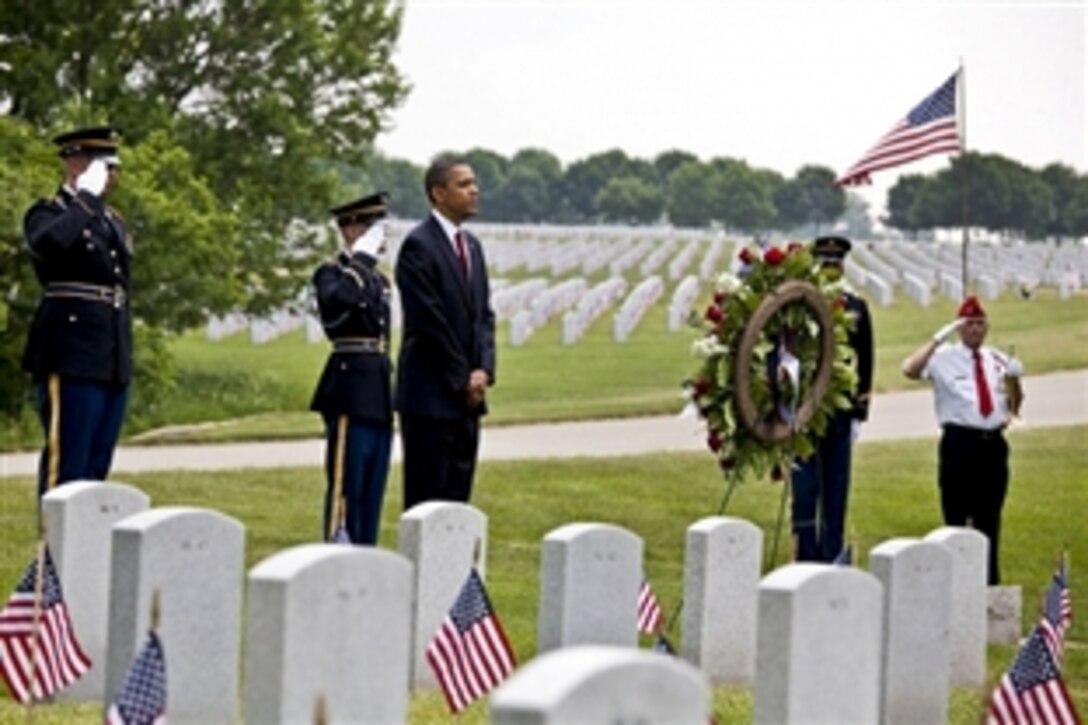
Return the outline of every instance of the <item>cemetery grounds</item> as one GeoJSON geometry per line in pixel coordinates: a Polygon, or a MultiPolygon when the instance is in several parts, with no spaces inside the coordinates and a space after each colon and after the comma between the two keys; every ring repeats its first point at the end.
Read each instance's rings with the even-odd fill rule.
{"type": "MultiPolygon", "coordinates": [[[[489,517],[488,587],[521,663],[533,657],[541,539],[548,531],[571,521],[597,521],[625,526],[645,540],[645,569],[668,616],[675,612],[682,590],[685,528],[700,518],[716,514],[725,488],[710,455],[661,454],[643,457],[480,463],[473,503],[489,517]]],[[[615,342],[603,317],[574,346],[561,345],[555,320],[517,347],[508,344],[506,324],[500,325],[498,386],[490,394],[493,412],[486,425],[674,413],[680,408],[679,386],[697,362],[687,353],[696,330],[666,331],[664,302],[659,300],[625,342],[615,342]]],[[[1004,519],[1002,548],[1005,582],[1023,586],[1023,631],[1034,624],[1059,551],[1069,550],[1074,622],[1066,647],[1063,675],[1080,713],[1088,713],[1088,627],[1085,623],[1088,538],[1082,533],[1088,502],[1088,425],[1049,429],[1010,429],[1011,486],[1004,519]]],[[[294,332],[253,348],[244,333],[213,343],[194,333],[175,341],[181,383],[163,405],[175,423],[230,419],[226,422],[150,438],[159,442],[314,437],[321,433],[316,415],[304,411],[327,349],[294,332]]],[[[325,484],[319,460],[312,468],[221,472],[177,472],[127,475],[123,480],[149,493],[154,506],[181,505],[214,508],[246,524],[246,569],[279,550],[319,539],[318,508],[325,484]]],[[[935,480],[936,441],[868,442],[857,447],[847,533],[860,552],[858,565],[866,569],[869,549],[892,536],[921,537],[941,524],[935,480]]],[[[988,343],[1015,351],[1031,374],[1088,367],[1088,297],[1082,292],[1065,301],[1044,288],[1027,302],[1010,293],[985,303],[994,325],[988,343]]],[[[872,306],[877,353],[875,385],[878,392],[917,387],[899,374],[899,362],[955,313],[955,305],[938,297],[928,308],[900,298],[889,307],[872,306]]],[[[11,590],[34,553],[34,483],[28,476],[0,479],[0,520],[6,533],[0,557],[0,586],[11,590]]],[[[768,481],[745,481],[724,513],[752,520],[765,531],[765,549],[770,551],[782,489],[768,481]]],[[[1011,662],[1016,648],[991,645],[988,654],[988,685],[980,692],[957,690],[952,694],[951,723],[977,723],[994,684],[1011,662]]],[[[751,721],[752,697],[748,690],[717,688],[713,711],[718,723],[751,721]]],[[[33,720],[42,723],[101,722],[101,706],[61,704],[36,706],[33,720]]],[[[389,481],[379,545],[396,550],[401,471],[394,465],[389,481]]],[[[414,694],[409,718],[413,724],[450,721],[439,693],[414,694]]],[[[0,723],[25,721],[25,711],[4,695],[0,702],[0,723]]],[[[460,718],[465,723],[487,722],[485,700],[470,707],[460,718]]],[[[785,532],[774,565],[788,561],[785,532]]],[[[676,642],[683,639],[677,625],[667,633],[676,642]]],[[[710,294],[705,284],[696,311],[710,294]]]]}

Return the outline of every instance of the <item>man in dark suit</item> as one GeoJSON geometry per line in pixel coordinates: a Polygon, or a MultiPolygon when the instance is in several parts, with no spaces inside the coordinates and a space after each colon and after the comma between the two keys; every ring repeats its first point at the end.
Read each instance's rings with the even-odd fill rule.
{"type": "Polygon", "coordinates": [[[336,257],[320,266],[312,277],[322,325],[333,347],[316,388],[310,408],[322,414],[326,430],[326,469],[327,487],[324,509],[325,539],[342,541],[345,535],[352,543],[373,545],[377,542],[392,443],[392,386],[388,339],[390,323],[390,283],[375,266],[385,247],[385,222],[388,194],[380,192],[332,209],[345,246],[336,257]]]}
{"type": "Polygon", "coordinates": [[[487,412],[486,389],[495,382],[495,316],[491,307],[487,268],[481,243],[461,225],[477,213],[478,187],[472,168],[462,159],[444,154],[431,163],[423,182],[433,213],[408,234],[399,251],[395,274],[403,311],[403,335],[397,367],[396,403],[403,447],[404,510],[430,499],[469,502],[478,451],[480,417],[487,412]]]}
{"type": "MultiPolygon", "coordinates": [[[[872,325],[867,304],[862,298],[849,291],[844,291],[841,300],[852,323],[848,333],[848,345],[851,351],[851,362],[857,374],[857,387],[852,397],[852,407],[848,410],[838,410],[829,421],[813,455],[797,462],[792,478],[792,523],[796,560],[832,562],[844,554],[844,531],[850,483],[852,446],[860,423],[867,420],[873,373],[873,344],[872,325]]],[[[821,274],[832,281],[842,278],[845,258],[852,246],[849,240],[838,236],[819,237],[812,243],[812,251],[821,267],[821,274]]]]}
{"type": "Polygon", "coordinates": [[[24,236],[34,270],[43,290],[31,325],[22,367],[33,376],[37,390],[38,412],[45,438],[39,469],[39,495],[65,482],[82,479],[104,480],[108,475],[123,422],[132,370],[132,330],[129,296],[132,249],[123,220],[104,201],[118,179],[120,131],[111,127],[97,127],[68,132],[53,139],[65,164],[65,178],[53,198],[36,201],[24,216],[24,236]]]}

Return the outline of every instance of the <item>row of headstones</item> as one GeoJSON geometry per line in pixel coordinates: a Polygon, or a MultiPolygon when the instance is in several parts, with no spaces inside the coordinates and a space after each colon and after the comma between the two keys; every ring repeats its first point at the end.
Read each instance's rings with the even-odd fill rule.
{"type": "Polygon", "coordinates": [[[520,309],[511,317],[509,329],[509,340],[512,346],[520,346],[528,340],[536,329],[546,324],[579,301],[587,291],[587,283],[583,277],[575,277],[548,288],[533,297],[527,308],[520,309]]]}
{"type": "Polygon", "coordinates": [[[640,265],[639,270],[643,278],[658,274],[659,269],[669,260],[680,256],[677,240],[666,240],[666,241],[652,248],[640,265]]]}
{"type": "Polygon", "coordinates": [[[643,279],[624,300],[619,309],[613,318],[613,341],[618,342],[623,342],[627,340],[634,329],[642,319],[648,310],[654,305],[664,292],[664,283],[660,276],[655,275],[643,279]]]}
{"type": "MultiPolygon", "coordinates": [[[[749,522],[727,517],[708,517],[688,528],[684,564],[683,659],[694,666],[704,708],[711,682],[754,686],[756,721],[943,722],[950,685],[983,685],[987,634],[986,539],[976,531],[943,527],[923,539],[893,539],[870,551],[871,572],[808,563],[785,566],[759,580],[763,533],[749,522]]],[[[480,511],[464,504],[429,502],[406,512],[401,519],[399,552],[328,544],[304,545],[273,554],[250,570],[247,596],[244,701],[247,722],[281,722],[308,719],[320,694],[336,720],[403,721],[410,686],[432,688],[435,680],[424,663],[425,649],[473,564],[485,575],[488,523],[480,511]]],[[[50,539],[78,635],[94,661],[106,661],[66,692],[66,696],[108,700],[117,690],[147,630],[152,592],[161,592],[171,718],[181,722],[234,722],[236,707],[244,535],[242,523],[214,511],[188,508],[150,508],[147,496],[128,485],[71,483],[47,494],[42,501],[50,539]]],[[[637,647],[636,601],[643,574],[643,543],[636,534],[614,525],[577,523],[555,529],[542,539],[537,652],[546,653],[577,645],[637,647]]],[[[574,670],[612,684],[586,689],[573,680],[569,689],[599,708],[622,686],[626,708],[683,712],[689,691],[631,687],[674,665],[664,658],[635,662],[645,675],[626,684],[583,665],[574,670]]],[[[518,712],[529,706],[517,693],[556,692],[551,665],[529,663],[496,695],[493,705],[496,723],[507,706],[518,712]]],[[[609,654],[621,670],[632,665],[631,657],[609,654]]]]}
{"type": "Polygon", "coordinates": [[[610,277],[591,288],[583,295],[574,308],[563,315],[561,329],[561,342],[565,345],[573,345],[583,336],[590,325],[594,322],[626,294],[628,285],[624,277],[610,277]]]}
{"type": "MultiPolygon", "coordinates": [[[[963,296],[962,280],[949,267],[959,263],[943,245],[929,258],[909,245],[883,245],[859,245],[846,265],[847,277],[877,305],[888,306],[895,303],[894,289],[900,285],[908,297],[923,308],[931,304],[934,287],[945,298],[958,302],[963,296]]],[[[641,260],[644,277],[671,257],[668,276],[674,280],[687,268],[702,245],[694,240],[684,243],[676,253],[676,239],[657,244],[649,239],[597,244],[595,266],[602,266],[610,258],[612,269],[626,270],[641,260]]],[[[216,340],[248,328],[251,343],[259,346],[304,326],[309,343],[324,342],[325,336],[317,317],[282,311],[266,318],[250,319],[239,313],[211,319],[204,333],[209,340],[216,340]]],[[[522,345],[543,322],[539,310],[514,318],[531,306],[539,296],[556,287],[567,289],[567,281],[550,288],[547,279],[538,277],[492,291],[492,302],[498,320],[511,320],[510,339],[513,345],[522,345]]],[[[982,255],[972,277],[977,293],[985,299],[997,299],[1005,292],[1006,282],[1015,279],[1018,289],[1032,291],[1040,285],[1038,277],[1023,273],[1023,268],[1009,268],[1005,262],[994,262],[999,252],[992,250],[982,255]]],[[[565,242],[523,242],[506,246],[518,248],[516,262],[534,269],[568,270],[586,258],[587,251],[565,242]]],[[[1080,290],[1081,274],[1074,269],[1050,274],[1055,277],[1060,299],[1067,299],[1080,290]]],[[[725,245],[720,239],[710,243],[700,265],[700,278],[712,275],[725,245]]],[[[592,320],[582,313],[563,326],[562,339],[568,345],[579,339],[592,320]]],[[[681,316],[688,314],[676,300],[669,310],[669,330],[679,329],[681,316]]],[[[625,341],[626,317],[613,322],[613,336],[616,341],[625,341]]],[[[394,328],[400,327],[401,311],[394,288],[391,304],[394,328]]],[[[575,304],[572,300],[561,306],[552,305],[550,318],[575,304]]],[[[500,255],[503,260],[515,253],[500,255]]]]}

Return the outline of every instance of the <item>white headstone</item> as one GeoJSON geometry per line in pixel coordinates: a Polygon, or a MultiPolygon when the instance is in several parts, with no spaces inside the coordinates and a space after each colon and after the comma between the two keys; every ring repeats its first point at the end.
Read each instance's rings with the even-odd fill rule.
{"type": "Polygon", "coordinates": [[[634,646],[637,642],[637,612],[638,594],[642,581],[642,540],[630,531],[614,525],[589,523],[573,523],[554,529],[542,540],[538,629],[538,652],[578,644],[596,644],[634,646]]]}
{"type": "Polygon", "coordinates": [[[989,586],[987,590],[987,642],[1010,645],[1019,643],[1021,636],[1021,618],[1022,602],[1021,586],[989,586]]]}
{"type": "Polygon", "coordinates": [[[432,689],[437,687],[437,681],[425,658],[426,648],[456,599],[474,563],[482,578],[486,576],[487,518],[479,509],[467,504],[443,501],[428,501],[417,505],[402,514],[399,527],[399,552],[413,564],[412,645],[412,682],[414,687],[432,689]]]}
{"type": "Polygon", "coordinates": [[[877,578],[856,568],[812,563],[786,565],[766,576],[760,584],[754,715],[755,723],[874,723],[879,721],[879,689],[882,587],[877,578]]]}
{"type": "Polygon", "coordinates": [[[408,710],[410,635],[411,563],[401,555],[377,548],[327,544],[307,544],[276,553],[255,566],[249,574],[244,707],[246,723],[311,722],[318,697],[324,698],[330,722],[405,722],[408,710]]]}
{"type": "Polygon", "coordinates": [[[754,681],[758,592],[763,532],[751,522],[731,517],[707,517],[688,527],[684,564],[683,657],[701,669],[712,682],[749,685],[754,681]]]}
{"type": "Polygon", "coordinates": [[[986,672],[987,608],[987,569],[989,541],[985,535],[973,529],[957,527],[941,527],[929,533],[924,540],[944,544],[953,556],[952,575],[950,661],[949,675],[951,686],[980,687],[985,684],[986,672]]]}
{"type": "Polygon", "coordinates": [[[41,501],[51,555],[57,569],[75,634],[83,649],[92,662],[91,670],[57,694],[58,698],[83,701],[104,699],[111,547],[111,529],[117,521],[149,508],[151,500],[145,493],[125,484],[93,481],[71,481],[44,494],[41,501]]]}
{"type": "Polygon", "coordinates": [[[109,628],[106,668],[106,702],[112,702],[148,633],[153,592],[160,591],[162,612],[159,632],[165,656],[168,682],[170,720],[179,723],[235,723],[238,703],[239,631],[244,559],[244,528],[239,521],[215,511],[194,508],[168,507],[148,510],[119,521],[113,528],[110,588],[109,628]]]}
{"type": "Polygon", "coordinates": [[[870,550],[870,570],[884,584],[884,626],[882,672],[881,722],[887,724],[942,723],[947,721],[949,688],[948,667],[952,573],[952,557],[946,547],[936,543],[898,537],[885,542],[870,550]]]}
{"type": "Polygon", "coordinates": [[[677,658],[650,651],[597,645],[583,645],[564,648],[538,656],[522,667],[493,693],[491,700],[491,722],[497,725],[566,725],[571,724],[706,725],[710,714],[710,689],[703,675],[692,666],[677,658]]]}

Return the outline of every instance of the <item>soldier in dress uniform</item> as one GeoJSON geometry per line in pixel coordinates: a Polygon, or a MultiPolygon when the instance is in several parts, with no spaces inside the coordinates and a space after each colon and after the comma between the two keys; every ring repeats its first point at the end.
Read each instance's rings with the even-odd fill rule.
{"type": "MultiPolygon", "coordinates": [[[[866,301],[850,291],[845,291],[841,299],[847,314],[852,320],[847,343],[851,351],[851,362],[857,374],[857,387],[852,396],[852,408],[845,410],[838,410],[829,421],[824,434],[817,442],[817,450],[812,456],[797,462],[792,478],[792,524],[796,560],[832,562],[844,554],[844,533],[851,473],[852,446],[861,422],[867,420],[873,374],[873,340],[871,319],[866,301]]],[[[821,274],[834,280],[842,277],[845,258],[852,246],[848,239],[838,236],[818,237],[812,244],[812,251],[821,267],[821,274]]]]}
{"type": "Polygon", "coordinates": [[[342,540],[344,532],[353,544],[376,544],[392,444],[392,423],[391,364],[388,350],[390,321],[390,282],[375,266],[385,247],[387,194],[382,191],[332,209],[344,245],[337,257],[319,266],[313,277],[320,318],[333,347],[314,394],[311,409],[323,415],[326,431],[326,462],[327,488],[324,510],[324,535],[327,540],[342,540]]]}
{"type": "Polygon", "coordinates": [[[38,412],[45,437],[39,468],[39,495],[65,482],[81,479],[106,480],[123,422],[132,370],[132,331],[129,296],[132,249],[123,219],[104,201],[118,180],[120,130],[106,126],[76,130],[53,138],[65,166],[64,180],[53,197],[35,202],[24,216],[24,237],[35,273],[42,287],[42,296],[31,324],[22,367],[33,376],[37,392],[38,412]]]}

